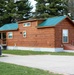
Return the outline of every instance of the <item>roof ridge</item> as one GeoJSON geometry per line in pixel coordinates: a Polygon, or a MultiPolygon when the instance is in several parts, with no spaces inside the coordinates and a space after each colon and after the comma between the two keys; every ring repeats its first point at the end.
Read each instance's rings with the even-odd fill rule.
{"type": "Polygon", "coordinates": [[[51,18],[62,17],[68,17],[66,15],[64,16],[60,16],[48,17],[51,18]]]}

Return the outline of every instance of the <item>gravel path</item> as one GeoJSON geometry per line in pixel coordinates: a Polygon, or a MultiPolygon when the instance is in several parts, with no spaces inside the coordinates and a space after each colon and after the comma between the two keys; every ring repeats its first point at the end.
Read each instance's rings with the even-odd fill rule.
{"type": "Polygon", "coordinates": [[[74,75],[74,56],[65,56],[51,55],[35,55],[23,56],[17,55],[3,54],[7,57],[2,57],[0,58],[0,62],[4,62],[16,64],[24,66],[27,66],[41,69],[45,70],[49,70],[50,72],[59,73],[66,75],[74,75]]]}

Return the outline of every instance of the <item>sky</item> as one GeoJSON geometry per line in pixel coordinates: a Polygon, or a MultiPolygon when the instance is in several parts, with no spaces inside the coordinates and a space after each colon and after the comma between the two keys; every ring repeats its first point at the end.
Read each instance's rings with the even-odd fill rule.
{"type": "Polygon", "coordinates": [[[33,7],[32,11],[35,11],[35,7],[36,1],[32,0],[28,0],[32,3],[31,4],[33,7]]]}

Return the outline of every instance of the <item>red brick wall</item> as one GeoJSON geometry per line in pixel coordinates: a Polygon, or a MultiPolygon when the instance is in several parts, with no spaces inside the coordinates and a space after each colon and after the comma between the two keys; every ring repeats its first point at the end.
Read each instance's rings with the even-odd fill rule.
{"type": "Polygon", "coordinates": [[[51,48],[55,47],[55,29],[53,28],[46,28],[38,29],[35,27],[39,24],[36,24],[41,22],[36,21],[32,21],[31,24],[31,26],[27,27],[23,27],[23,23],[20,23],[19,26],[19,30],[17,31],[13,31],[13,39],[7,39],[7,45],[10,46],[14,46],[16,43],[16,46],[20,46],[29,47],[50,47],[51,48]],[[19,33],[24,31],[26,31],[27,35],[25,39],[24,37],[22,36],[24,35],[19,33]]]}
{"type": "Polygon", "coordinates": [[[63,46],[62,39],[62,30],[64,29],[68,29],[69,33],[68,36],[69,34],[69,40],[68,44],[71,44],[72,42],[73,39],[74,41],[74,24],[69,21],[69,19],[66,19],[64,20],[57,25],[56,24],[55,31],[56,31],[55,36],[55,47],[61,47],[62,44],[63,46]]]}

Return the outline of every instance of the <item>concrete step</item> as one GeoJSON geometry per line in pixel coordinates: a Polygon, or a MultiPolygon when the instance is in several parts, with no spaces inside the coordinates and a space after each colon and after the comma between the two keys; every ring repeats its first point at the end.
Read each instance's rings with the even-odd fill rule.
{"type": "Polygon", "coordinates": [[[74,46],[70,44],[64,44],[63,46],[64,50],[74,50],[74,46]]]}

